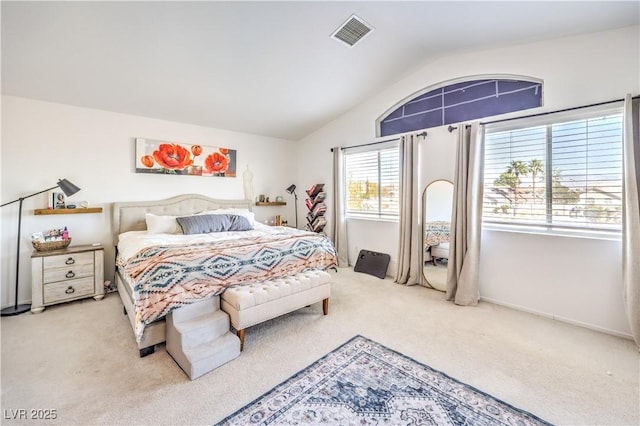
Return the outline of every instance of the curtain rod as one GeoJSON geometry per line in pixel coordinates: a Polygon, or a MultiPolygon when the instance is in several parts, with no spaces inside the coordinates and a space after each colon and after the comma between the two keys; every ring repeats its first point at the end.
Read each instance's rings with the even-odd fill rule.
{"type": "MultiPolygon", "coordinates": [[[[480,122],[480,125],[492,124],[520,119],[530,118],[563,112],[585,108],[604,105],[612,103],[620,102],[624,101],[624,98],[619,99],[602,102],[579,106],[557,110],[527,115],[496,120],[484,122],[480,122]]],[[[450,133],[451,132],[459,127],[456,126],[449,125],[447,129],[450,133]]],[[[640,99],[640,95],[636,96],[631,99],[640,99]]]]}
{"type": "MultiPolygon", "coordinates": [[[[399,137],[397,138],[390,139],[364,144],[345,147],[340,147],[341,150],[343,150],[360,147],[368,146],[373,145],[390,142],[396,141],[402,139],[399,137]]],[[[420,133],[415,136],[421,136],[426,138],[428,132],[424,131],[420,133]]],[[[333,152],[335,148],[331,148],[330,151],[333,152]]]]}

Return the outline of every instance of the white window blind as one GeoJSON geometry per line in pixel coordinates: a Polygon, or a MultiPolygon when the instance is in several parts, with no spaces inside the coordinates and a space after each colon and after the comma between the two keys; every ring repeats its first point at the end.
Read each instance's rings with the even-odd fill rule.
{"type": "Polygon", "coordinates": [[[399,149],[396,147],[371,150],[364,152],[345,152],[344,156],[345,164],[345,174],[346,214],[376,218],[397,218],[399,214],[399,149]]]}
{"type": "Polygon", "coordinates": [[[620,232],[622,215],[622,114],[619,108],[613,111],[583,113],[583,117],[559,120],[550,115],[543,124],[539,120],[532,125],[523,120],[515,128],[505,129],[486,127],[485,132],[485,159],[483,221],[489,223],[533,226],[551,229],[558,228],[604,232],[620,232]]]}

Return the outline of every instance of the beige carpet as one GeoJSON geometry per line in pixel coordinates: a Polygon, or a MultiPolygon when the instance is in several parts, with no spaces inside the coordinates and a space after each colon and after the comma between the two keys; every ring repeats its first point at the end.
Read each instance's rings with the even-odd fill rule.
{"type": "Polygon", "coordinates": [[[110,294],[102,301],[87,300],[48,308],[41,314],[1,318],[1,377],[3,424],[214,424],[357,334],[370,338],[507,402],[557,424],[640,424],[639,353],[631,341],[486,303],[474,308],[459,307],[444,301],[443,293],[417,286],[407,287],[346,269],[335,274],[329,316],[322,316],[320,305],[315,305],[247,330],[245,348],[240,357],[194,381],[190,381],[161,346],[149,357],[139,359],[129,322],[124,316],[118,294],[110,294]],[[10,410],[55,409],[57,421],[28,420],[11,421],[10,410]]]}

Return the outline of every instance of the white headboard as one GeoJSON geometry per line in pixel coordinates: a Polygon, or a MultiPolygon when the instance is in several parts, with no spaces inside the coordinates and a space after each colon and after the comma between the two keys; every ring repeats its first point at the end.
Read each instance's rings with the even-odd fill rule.
{"type": "Polygon", "coordinates": [[[242,208],[251,210],[252,200],[232,200],[214,199],[203,195],[195,194],[185,194],[161,200],[149,201],[118,202],[114,203],[113,214],[113,239],[114,245],[117,245],[118,239],[118,235],[127,231],[146,230],[145,213],[151,213],[158,215],[169,215],[176,216],[194,214],[204,211],[222,208],[242,208]]]}

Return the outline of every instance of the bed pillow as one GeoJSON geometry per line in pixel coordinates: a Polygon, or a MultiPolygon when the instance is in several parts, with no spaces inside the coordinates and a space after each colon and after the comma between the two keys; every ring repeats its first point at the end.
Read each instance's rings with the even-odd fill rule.
{"type": "Polygon", "coordinates": [[[255,218],[255,214],[247,209],[237,208],[225,208],[223,209],[219,209],[207,211],[204,211],[198,214],[230,214],[242,216],[246,218],[250,223],[253,227],[256,223],[255,218]]]}
{"type": "Polygon", "coordinates": [[[238,231],[245,231],[254,229],[248,219],[240,215],[226,214],[200,214],[200,215],[177,217],[176,220],[185,235],[212,233],[213,232],[238,231]]]}
{"type": "Polygon", "coordinates": [[[147,232],[153,234],[165,233],[168,234],[180,234],[181,232],[180,228],[176,220],[176,216],[161,215],[157,215],[150,213],[145,213],[145,219],[147,227],[147,232]]]}

